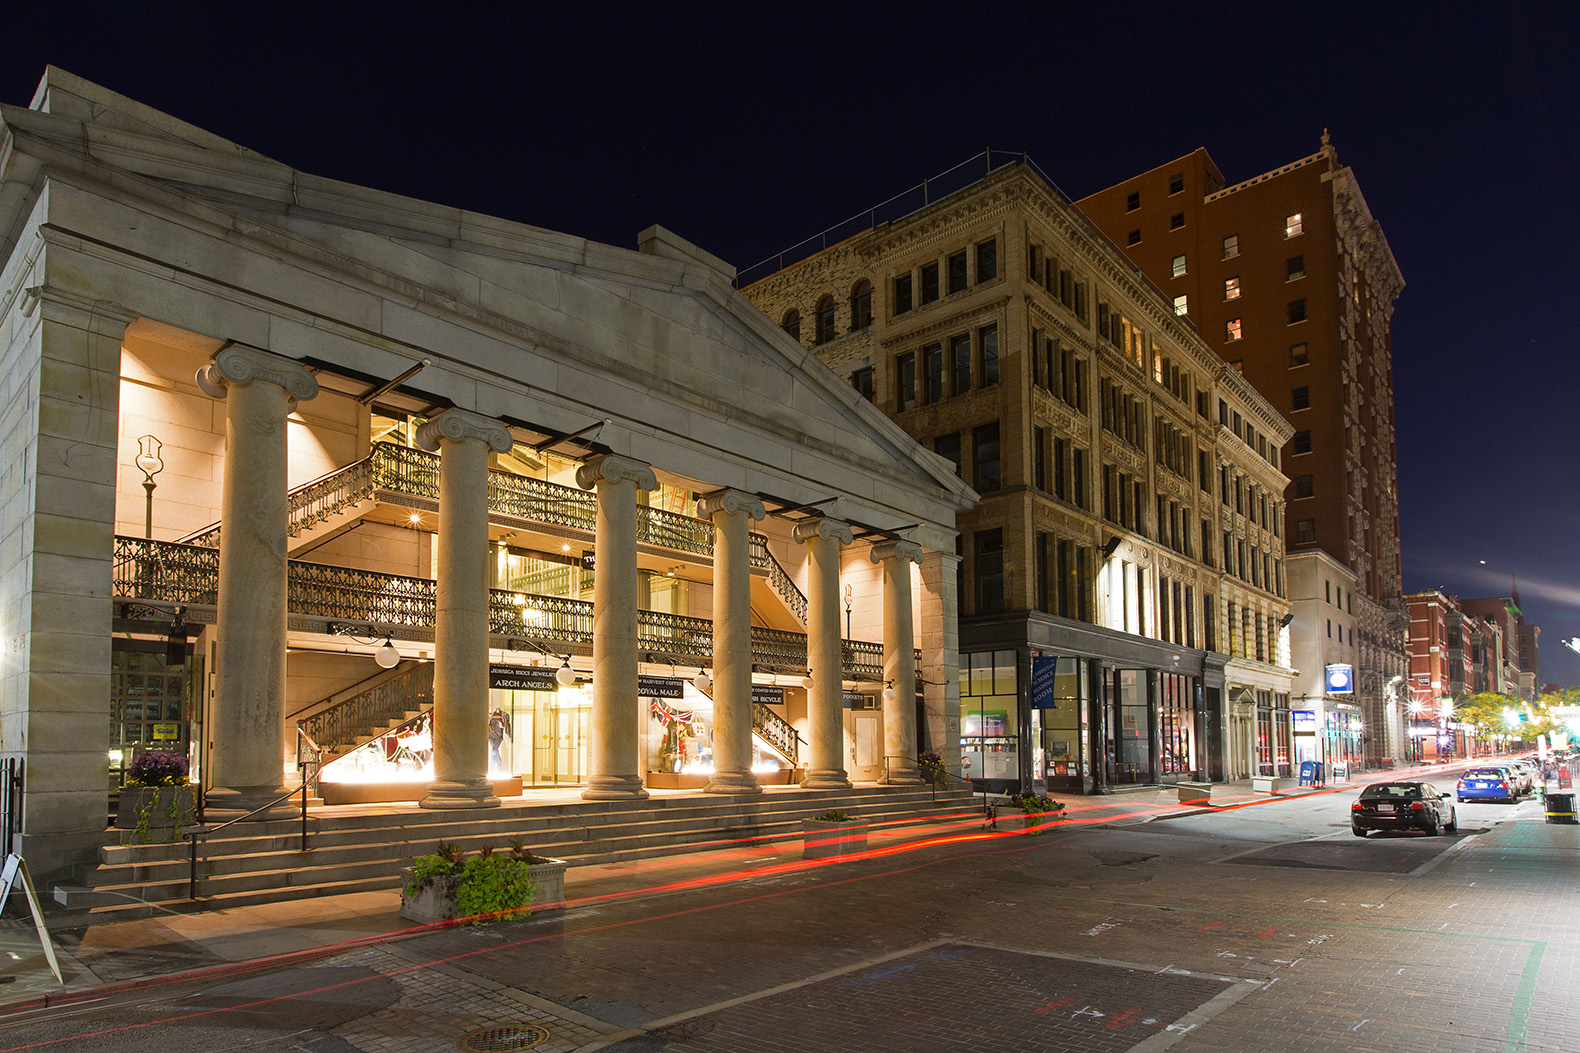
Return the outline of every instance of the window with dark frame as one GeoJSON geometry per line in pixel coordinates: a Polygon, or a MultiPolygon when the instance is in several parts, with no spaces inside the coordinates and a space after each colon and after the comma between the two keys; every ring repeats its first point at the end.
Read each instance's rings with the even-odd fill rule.
{"type": "Polygon", "coordinates": [[[950,338],[950,356],[952,379],[951,394],[957,396],[968,392],[971,388],[971,342],[969,333],[961,333],[950,338]]]}
{"type": "Polygon", "coordinates": [[[935,437],[933,444],[934,452],[950,461],[953,465],[957,476],[961,476],[962,472],[961,449],[961,441],[959,432],[935,437]]]}
{"type": "Polygon", "coordinates": [[[874,368],[869,366],[854,371],[851,376],[852,385],[860,396],[869,402],[874,402],[874,368]]]}
{"type": "Polygon", "coordinates": [[[994,279],[997,275],[997,257],[995,240],[989,240],[976,244],[976,281],[980,283],[994,279]]]}
{"type": "Polygon", "coordinates": [[[1001,528],[994,529],[976,532],[974,536],[974,555],[973,566],[976,589],[976,613],[984,613],[1004,610],[1004,573],[1003,532],[1001,528]]]}
{"type": "Polygon", "coordinates": [[[1295,543],[1309,543],[1315,541],[1315,519],[1301,519],[1296,522],[1294,537],[1295,543]]]}
{"type": "Polygon", "coordinates": [[[870,281],[864,279],[857,283],[852,292],[852,331],[860,331],[870,327],[872,320],[872,285],[870,281]]]}
{"type": "Polygon", "coordinates": [[[1222,258],[1227,259],[1235,257],[1239,255],[1238,235],[1229,235],[1224,238],[1222,242],[1222,258]]]}
{"type": "Polygon", "coordinates": [[[893,314],[898,315],[907,312],[913,308],[913,287],[912,274],[898,275],[894,280],[894,291],[893,314]]]}
{"type": "Polygon", "coordinates": [[[1293,454],[1309,454],[1312,448],[1310,430],[1299,430],[1294,433],[1291,441],[1293,454]]]}
{"type": "Polygon", "coordinates": [[[999,377],[998,336],[996,324],[982,327],[978,333],[979,349],[979,386],[985,387],[997,384],[999,377]]]}
{"type": "Polygon", "coordinates": [[[1177,213],[1170,216],[1170,230],[1181,229],[1185,224],[1185,213],[1177,213]]]}
{"type": "Polygon", "coordinates": [[[1127,194],[1126,205],[1126,212],[1134,211],[1140,208],[1140,194],[1137,190],[1127,194]]]}
{"type": "Polygon", "coordinates": [[[1305,321],[1307,317],[1306,300],[1302,298],[1287,303],[1287,320],[1289,324],[1293,324],[1305,321]]]}
{"type": "Polygon", "coordinates": [[[1310,397],[1309,386],[1300,386],[1291,389],[1291,408],[1294,410],[1306,409],[1310,407],[1310,397]]]}
{"type": "Polygon", "coordinates": [[[815,345],[820,345],[833,341],[835,334],[835,327],[836,305],[832,296],[825,296],[818,304],[815,316],[815,345]]]}
{"type": "Polygon", "coordinates": [[[940,296],[940,269],[937,261],[922,266],[921,272],[920,303],[924,305],[938,300],[940,296]]]}
{"type": "Polygon", "coordinates": [[[968,287],[968,253],[964,249],[948,256],[946,260],[947,266],[947,292],[953,294],[962,291],[968,287]]]}
{"type": "Polygon", "coordinates": [[[973,487],[980,493],[1001,489],[1002,485],[1000,453],[999,423],[993,422],[973,428],[973,487]]]}
{"type": "Polygon", "coordinates": [[[1294,477],[1292,481],[1293,493],[1294,498],[1308,498],[1314,496],[1314,476],[1310,474],[1302,474],[1294,477]]]}
{"type": "Polygon", "coordinates": [[[929,405],[941,401],[944,396],[943,389],[944,355],[942,345],[935,343],[922,348],[923,364],[923,403],[929,405]]]}
{"type": "Polygon", "coordinates": [[[916,408],[916,361],[914,352],[906,352],[896,357],[896,405],[898,411],[905,411],[916,408]]]}
{"type": "Polygon", "coordinates": [[[1168,193],[1171,196],[1183,192],[1185,184],[1184,173],[1176,173],[1169,178],[1168,193]]]}
{"type": "Polygon", "coordinates": [[[1137,229],[1128,232],[1127,237],[1127,245],[1132,246],[1141,243],[1141,231],[1137,229]]]}
{"type": "Polygon", "coordinates": [[[1290,366],[1299,366],[1308,364],[1308,345],[1304,342],[1291,345],[1289,350],[1290,358],[1290,366]]]}
{"type": "Polygon", "coordinates": [[[781,329],[794,340],[800,341],[800,316],[798,310],[790,310],[784,317],[781,323],[781,329]]]}
{"type": "Polygon", "coordinates": [[[1286,260],[1286,280],[1295,280],[1304,277],[1305,273],[1303,258],[1303,254],[1291,257],[1286,260]]]}

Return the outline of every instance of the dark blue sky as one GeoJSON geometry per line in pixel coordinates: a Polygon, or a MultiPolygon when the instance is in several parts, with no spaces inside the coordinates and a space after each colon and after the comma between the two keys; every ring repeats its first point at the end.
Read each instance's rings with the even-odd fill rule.
{"type": "Polygon", "coordinates": [[[1572,3],[1433,3],[1123,4],[1098,14],[1065,4],[798,4],[766,16],[750,5],[520,4],[516,15],[456,16],[441,5],[268,4],[257,17],[230,15],[231,4],[39,5],[8,15],[0,100],[25,106],[49,62],[304,170],[630,247],[641,229],[657,221],[743,269],[988,148],[1025,151],[1073,198],[1205,146],[1232,184],[1316,151],[1325,126],[1382,224],[1406,280],[1392,329],[1405,588],[1502,595],[1516,575],[1527,619],[1543,626],[1541,679],[1580,685],[1580,658],[1558,642],[1580,634],[1580,495],[1576,494],[1580,219],[1580,96],[1571,71],[1580,47],[1580,6],[1572,3]],[[963,27],[954,20],[965,11],[992,12],[963,27]]]}

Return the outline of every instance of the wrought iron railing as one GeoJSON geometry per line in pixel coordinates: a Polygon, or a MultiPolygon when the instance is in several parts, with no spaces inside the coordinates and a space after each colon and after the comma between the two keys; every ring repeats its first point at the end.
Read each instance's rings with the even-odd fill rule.
{"type": "MultiPolygon", "coordinates": [[[[373,443],[369,456],[293,489],[288,497],[287,532],[291,538],[373,499],[379,490],[436,502],[439,495],[439,456],[401,444],[373,443]]],[[[488,475],[489,512],[535,522],[594,533],[596,525],[596,497],[590,491],[492,469],[488,475]]],[[[642,543],[711,558],[715,547],[711,522],[654,507],[638,507],[637,540],[642,543]]],[[[765,570],[772,588],[803,625],[807,618],[807,600],[769,550],[764,535],[750,534],[751,566],[765,570]]],[[[219,547],[221,528],[216,524],[180,539],[179,543],[210,549],[219,547]]]]}
{"type": "Polygon", "coordinates": [[[296,726],[331,755],[339,755],[368,739],[378,728],[398,722],[432,707],[434,667],[432,662],[420,662],[405,672],[309,717],[298,721],[296,726]]]}
{"type": "Polygon", "coordinates": [[[798,766],[798,760],[800,737],[791,724],[765,704],[753,702],[752,715],[754,730],[789,762],[792,768],[798,766]]]}
{"type": "Polygon", "coordinates": [[[808,606],[806,598],[768,549],[767,537],[753,532],[750,536],[750,558],[753,566],[766,569],[770,586],[804,626],[808,616],[808,606]]]}
{"type": "Polygon", "coordinates": [[[198,545],[154,541],[147,539],[116,536],[113,550],[112,579],[115,595],[124,598],[158,599],[180,604],[212,605],[217,603],[219,568],[219,550],[198,545]]]}

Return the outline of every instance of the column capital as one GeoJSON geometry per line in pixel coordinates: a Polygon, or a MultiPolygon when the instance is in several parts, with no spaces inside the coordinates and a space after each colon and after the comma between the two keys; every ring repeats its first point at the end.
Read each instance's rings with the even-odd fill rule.
{"type": "Polygon", "coordinates": [[[766,510],[763,502],[754,495],[732,489],[725,489],[700,497],[696,505],[699,518],[710,519],[719,512],[734,514],[746,513],[753,521],[762,521],[766,516],[766,510]]]}
{"type": "Polygon", "coordinates": [[[506,453],[513,449],[514,441],[508,429],[497,420],[467,410],[452,408],[443,411],[427,421],[418,428],[416,438],[419,446],[430,452],[438,452],[442,440],[459,442],[471,439],[481,440],[497,453],[506,453]]]}
{"type": "Polygon", "coordinates": [[[576,479],[578,486],[585,490],[594,490],[599,483],[633,482],[639,489],[647,491],[657,489],[658,485],[655,473],[649,464],[619,455],[609,454],[592,458],[576,470],[576,479]]]}
{"type": "Polygon", "coordinates": [[[804,520],[795,524],[792,533],[795,541],[804,544],[816,538],[830,538],[838,540],[847,545],[853,544],[853,532],[851,527],[844,522],[823,516],[804,520]]]}
{"type": "Polygon", "coordinates": [[[880,563],[889,559],[896,559],[921,565],[923,552],[921,546],[913,542],[902,539],[875,543],[870,550],[870,558],[873,563],[880,563]]]}
{"type": "Polygon", "coordinates": [[[225,398],[227,386],[239,386],[259,381],[270,383],[284,389],[294,402],[310,400],[318,394],[319,386],[312,374],[298,361],[254,348],[233,346],[220,351],[211,362],[198,371],[195,381],[205,394],[217,399],[225,398]]]}

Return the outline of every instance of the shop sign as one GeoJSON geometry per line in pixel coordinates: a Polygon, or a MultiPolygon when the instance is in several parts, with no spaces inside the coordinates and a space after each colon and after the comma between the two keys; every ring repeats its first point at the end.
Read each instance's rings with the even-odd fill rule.
{"type": "Polygon", "coordinates": [[[843,709],[863,709],[870,708],[869,696],[863,694],[859,692],[845,691],[842,697],[843,709]]]}
{"type": "Polygon", "coordinates": [[[1293,730],[1296,734],[1303,733],[1314,734],[1317,730],[1317,719],[1315,711],[1305,710],[1291,711],[1293,730]]]}
{"type": "Polygon", "coordinates": [[[595,568],[596,556],[594,552],[583,552],[580,556],[580,563],[581,569],[587,572],[595,572],[595,568]]]}
{"type": "Polygon", "coordinates": [[[169,741],[179,739],[180,724],[172,723],[160,723],[152,725],[152,739],[169,741]]]}
{"type": "Polygon", "coordinates": [[[1336,664],[1325,666],[1325,681],[1327,694],[1353,694],[1353,676],[1351,664],[1336,664]]]}
{"type": "Polygon", "coordinates": [[[764,685],[752,685],[752,700],[753,704],[776,705],[783,705],[785,701],[785,692],[783,688],[764,685]]]}
{"type": "Polygon", "coordinates": [[[673,699],[684,698],[684,681],[676,678],[642,675],[638,675],[638,693],[639,697],[673,699]]]}
{"type": "Polygon", "coordinates": [[[545,667],[526,667],[507,665],[491,664],[489,668],[489,688],[495,690],[558,691],[559,685],[555,678],[556,669],[545,667]]]}
{"type": "Polygon", "coordinates": [[[1053,656],[1032,657],[1031,704],[1032,709],[1057,709],[1057,702],[1055,690],[1058,658],[1053,656]]]}

